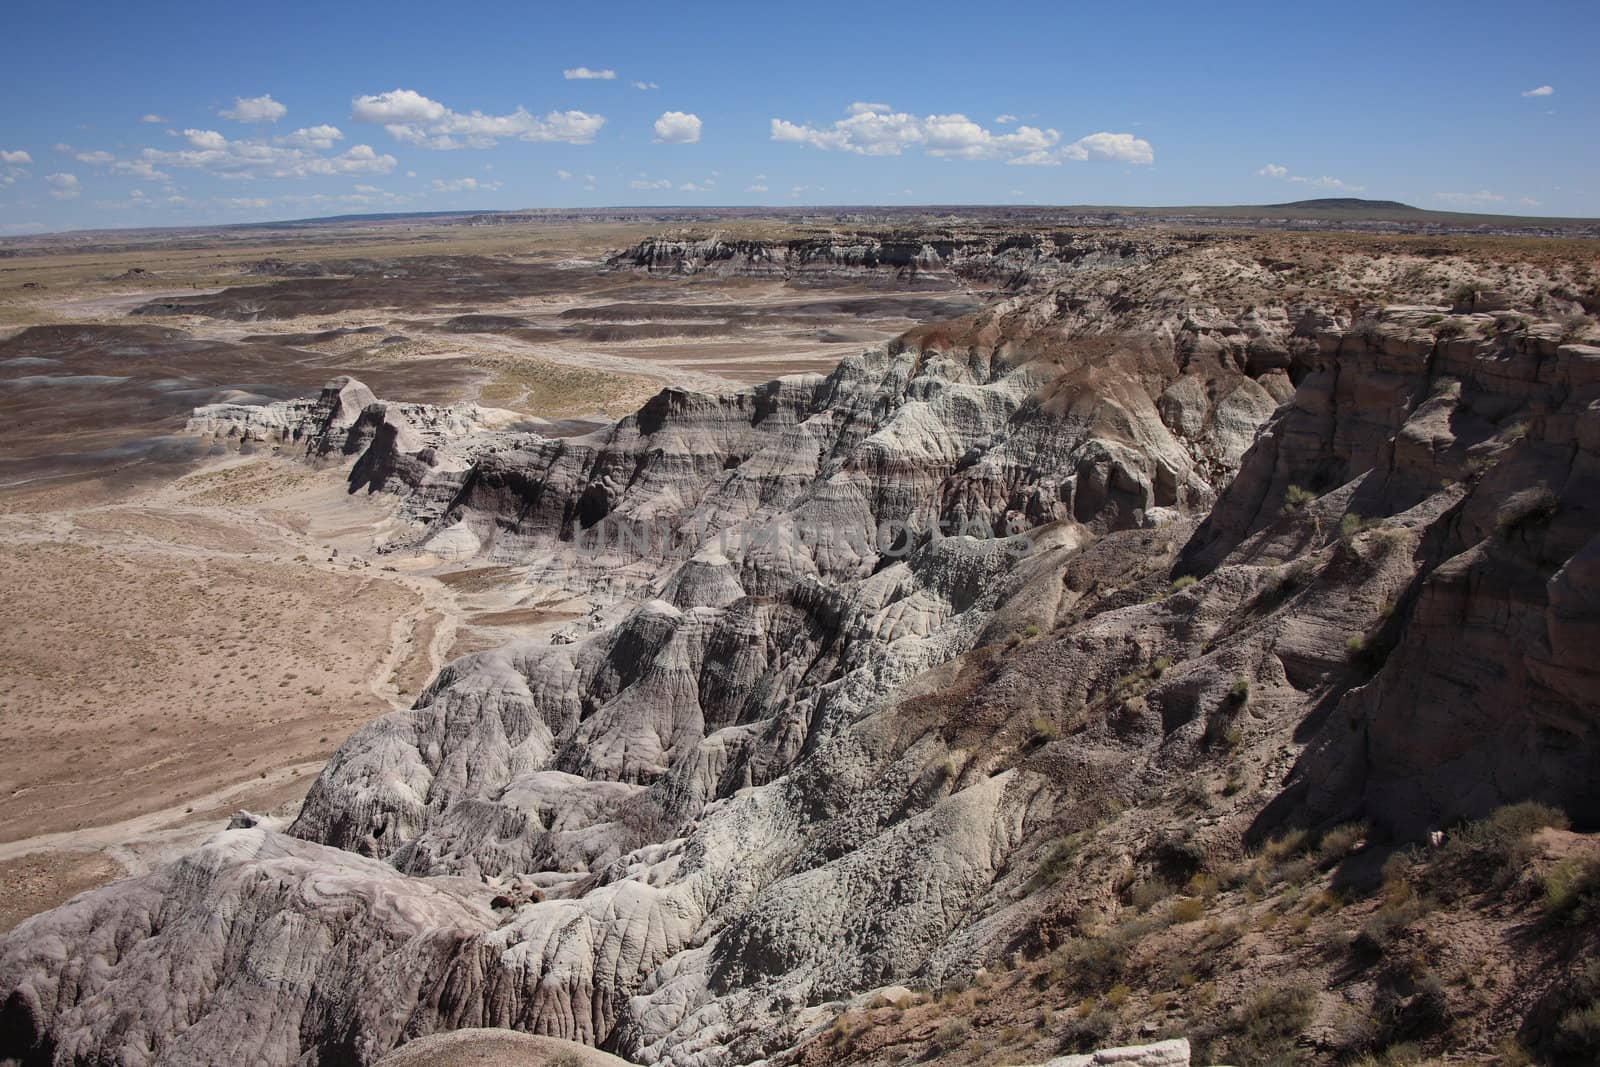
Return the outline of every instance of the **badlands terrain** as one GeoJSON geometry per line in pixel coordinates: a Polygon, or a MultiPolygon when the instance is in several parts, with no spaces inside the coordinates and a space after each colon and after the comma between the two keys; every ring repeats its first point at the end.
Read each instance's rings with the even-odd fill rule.
{"type": "Polygon", "coordinates": [[[0,949],[0,1054],[27,1063],[368,1065],[478,1041],[519,1056],[511,1030],[593,1046],[629,1062],[688,1065],[869,1063],[1030,1064],[1117,1045],[1151,1044],[1143,1063],[1594,1063],[1600,1055],[1600,774],[1600,514],[1600,253],[1588,238],[1483,234],[1476,223],[1361,218],[1327,233],[1326,206],[1266,229],[1134,217],[1073,226],[1044,218],[399,220],[107,241],[15,241],[0,265],[4,686],[0,701],[0,867],[8,887],[0,949]]]}

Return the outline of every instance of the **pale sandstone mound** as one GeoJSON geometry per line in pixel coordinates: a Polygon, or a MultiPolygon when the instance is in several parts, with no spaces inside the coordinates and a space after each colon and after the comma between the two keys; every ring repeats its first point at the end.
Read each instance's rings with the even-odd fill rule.
{"type": "Polygon", "coordinates": [[[1593,628],[1595,352],[1524,330],[1472,341],[1432,336],[1436,312],[1396,310],[1352,333],[1318,313],[1247,320],[1180,311],[1139,331],[1068,337],[1086,304],[1022,299],[844,362],[833,375],[792,378],[722,397],[671,389],[616,426],[575,441],[530,438],[473,462],[422,543],[449,536],[494,560],[540,560],[598,586],[593,624],[552,645],[523,642],[451,663],[408,711],[383,716],[342,745],[314,787],[290,836],[231,830],[184,864],[83,896],[0,940],[4,1034],[41,1058],[196,1064],[253,1039],[264,1063],[372,1063],[403,1039],[461,1027],[505,1027],[601,1044],[638,1062],[708,1065],[784,1059],[822,1032],[852,995],[893,982],[941,983],[1008,952],[1040,915],[1029,879],[1063,830],[1099,827],[1075,892],[1103,904],[1130,872],[1193,873],[1190,846],[1225,850],[1278,825],[1368,816],[1408,834],[1536,788],[1510,774],[1514,752],[1540,755],[1543,796],[1585,811],[1596,706],[1582,640],[1593,628]],[[1523,703],[1470,709],[1481,732],[1455,737],[1441,725],[1464,685],[1430,697],[1407,681],[1412,664],[1451,680],[1434,632],[1454,609],[1523,626],[1522,661],[1465,632],[1523,703]],[[1185,798],[1213,769],[1225,734],[1258,782],[1192,820],[1185,798]],[[579,539],[623,520],[667,529],[668,539],[586,556],[579,539]],[[906,553],[865,535],[928,511],[985,536],[902,532],[906,553]],[[1455,772],[1461,759],[1498,775],[1493,786],[1455,772]],[[1193,822],[1182,848],[1158,829],[1193,822]],[[1267,430],[1246,450],[1239,438],[1271,414],[1267,430]],[[507,882],[532,890],[496,909],[507,882]]]}
{"type": "Polygon", "coordinates": [[[505,1030],[470,1028],[419,1039],[380,1059],[377,1067],[622,1067],[626,1061],[573,1042],[505,1030]]]}

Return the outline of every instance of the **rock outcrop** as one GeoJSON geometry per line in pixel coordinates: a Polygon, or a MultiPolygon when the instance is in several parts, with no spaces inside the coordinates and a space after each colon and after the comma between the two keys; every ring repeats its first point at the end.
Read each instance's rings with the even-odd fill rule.
{"type": "MultiPolygon", "coordinates": [[[[81,896],[0,939],[0,1034],[42,1062],[203,1063],[370,1064],[404,1041],[462,1027],[509,1028],[599,1045],[637,1062],[707,1065],[787,1061],[864,989],[965,976],[1026,940],[1042,914],[1032,875],[1063,831],[1097,828],[1069,893],[1103,905],[1140,870],[1190,863],[1165,837],[1226,736],[1260,787],[1231,793],[1193,828],[1194,846],[1234,852],[1273,829],[1365,817],[1400,839],[1515,798],[1538,796],[1594,819],[1598,690],[1585,639],[1600,628],[1595,462],[1600,435],[1600,350],[1560,342],[1542,327],[1489,330],[1493,318],[1398,307],[1354,324],[1332,309],[1197,306],[1177,293],[1135,310],[1121,293],[1023,295],[846,360],[829,376],[795,376],[722,396],[671,388],[618,424],[577,439],[518,434],[442,482],[383,477],[421,501],[419,549],[525,566],[535,593],[582,590],[595,609],[554,643],[520,642],[450,663],[411,708],[368,723],[330,759],[289,833],[234,827],[173,867],[81,896]]],[[[348,381],[270,434],[363,449],[361,462],[396,470],[412,441],[348,381]]],[[[762,260],[752,251],[650,251],[650,265],[762,260]]],[[[1180,1062],[1178,1044],[1087,1064],[1180,1062]]]]}

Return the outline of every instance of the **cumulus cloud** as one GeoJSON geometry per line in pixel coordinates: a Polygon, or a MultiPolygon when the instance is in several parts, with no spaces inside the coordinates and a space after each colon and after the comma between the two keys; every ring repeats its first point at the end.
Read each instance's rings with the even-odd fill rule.
{"type": "Polygon", "coordinates": [[[167,123],[170,119],[155,113],[147,113],[140,117],[140,122],[152,124],[162,124],[167,123]]]}
{"type": "Polygon", "coordinates": [[[410,89],[399,89],[355,98],[351,107],[354,121],[383,125],[393,138],[421,147],[439,150],[492,148],[501,139],[513,138],[530,142],[591,143],[606,120],[603,116],[572,110],[536,116],[520,106],[509,114],[495,116],[476,110],[461,114],[410,89]]]}
{"type": "Polygon", "coordinates": [[[629,83],[632,88],[637,90],[646,91],[659,89],[659,84],[648,81],[638,81],[636,80],[629,83]]]}
{"type": "Polygon", "coordinates": [[[447,180],[436,179],[431,182],[431,186],[434,191],[447,193],[460,192],[493,191],[502,188],[503,183],[499,181],[482,181],[471,177],[459,178],[461,179],[447,180]]]}
{"type": "Polygon", "coordinates": [[[672,188],[672,181],[665,179],[653,181],[641,178],[630,181],[630,188],[634,190],[664,190],[672,188]]]}
{"type": "Polygon", "coordinates": [[[1128,133],[1097,132],[1079,139],[1061,150],[1063,158],[1073,160],[1101,159],[1141,165],[1154,164],[1153,147],[1149,142],[1128,133]]]}
{"type": "Polygon", "coordinates": [[[659,143],[684,144],[695,143],[700,140],[702,121],[697,115],[678,111],[665,111],[654,123],[655,140],[659,143]]]}
{"type": "Polygon", "coordinates": [[[180,134],[187,147],[178,150],[144,149],[137,159],[115,162],[113,169],[152,178],[165,177],[156,167],[200,170],[224,179],[273,178],[390,173],[398,163],[393,155],[379,153],[368,144],[359,144],[338,155],[322,155],[319,149],[344,136],[333,127],[310,127],[272,143],[265,140],[231,140],[215,130],[185,129],[180,134]]]}
{"type": "Polygon", "coordinates": [[[102,150],[88,151],[75,149],[70,145],[63,143],[59,143],[54,146],[56,152],[69,156],[77,161],[94,166],[105,166],[111,164],[116,158],[112,153],[102,150]]]}
{"type": "Polygon", "coordinates": [[[233,107],[221,110],[219,114],[223,117],[242,123],[275,123],[287,114],[287,107],[275,100],[269,93],[249,98],[235,98],[233,107]]]}
{"type": "Polygon", "coordinates": [[[331,125],[324,124],[299,129],[288,135],[277,139],[278,144],[326,151],[334,147],[335,142],[343,139],[344,135],[340,129],[331,125]]]}
{"type": "Polygon", "coordinates": [[[33,163],[31,155],[25,150],[6,150],[0,149],[0,162],[9,165],[28,165],[33,163]]]}
{"type": "Polygon", "coordinates": [[[1012,114],[1006,113],[995,116],[994,121],[996,124],[1007,125],[1015,123],[1019,121],[1019,117],[1012,114]]]}
{"type": "Polygon", "coordinates": [[[1435,198],[1443,202],[1460,206],[1480,206],[1503,202],[1507,197],[1487,190],[1480,190],[1475,192],[1442,192],[1434,194],[1435,198]]]}
{"type": "Polygon", "coordinates": [[[147,181],[165,181],[170,179],[170,175],[158,169],[147,160],[134,160],[118,161],[112,164],[112,170],[124,174],[147,181]]]}
{"type": "Polygon", "coordinates": [[[558,179],[564,182],[569,181],[574,177],[573,173],[564,169],[558,169],[556,172],[558,179]]]}
{"type": "Polygon", "coordinates": [[[1555,91],[1553,87],[1549,85],[1543,85],[1520,93],[1523,97],[1536,98],[1552,96],[1555,91]]]}
{"type": "Polygon", "coordinates": [[[846,117],[825,127],[771,119],[771,140],[810,145],[819,149],[875,156],[898,155],[911,148],[919,148],[927,155],[942,158],[973,160],[1001,159],[1016,165],[1058,165],[1065,161],[1104,159],[1143,164],[1153,163],[1154,155],[1151,144],[1130,134],[1099,132],[1063,145],[1059,130],[1022,125],[1007,133],[996,133],[960,113],[919,116],[893,110],[886,104],[858,102],[849,106],[846,117]]]}
{"type": "Polygon", "coordinates": [[[758,182],[745,187],[745,192],[751,192],[764,193],[769,191],[769,187],[758,182]]]}
{"type": "Polygon", "coordinates": [[[1288,168],[1280,164],[1268,163],[1256,171],[1257,176],[1325,189],[1354,193],[1366,191],[1364,185],[1350,183],[1335,177],[1326,175],[1314,177],[1292,174],[1288,168]]]}
{"type": "Polygon", "coordinates": [[[75,199],[81,194],[81,188],[79,180],[73,173],[56,173],[46,176],[45,181],[50,187],[50,196],[59,200],[68,200],[75,199]]]}
{"type": "Polygon", "coordinates": [[[563,77],[568,80],[614,80],[617,76],[615,71],[608,69],[596,70],[583,66],[563,70],[563,77]]]}

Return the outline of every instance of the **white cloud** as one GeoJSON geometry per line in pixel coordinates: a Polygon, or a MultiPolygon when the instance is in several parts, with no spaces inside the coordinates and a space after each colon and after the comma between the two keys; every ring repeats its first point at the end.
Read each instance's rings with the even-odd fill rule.
{"type": "Polygon", "coordinates": [[[689,182],[683,184],[678,187],[680,191],[693,192],[705,192],[710,190],[710,187],[715,183],[701,183],[689,182]]]}
{"type": "Polygon", "coordinates": [[[769,191],[769,187],[765,184],[757,183],[746,186],[744,192],[753,192],[764,193],[769,191]]]}
{"type": "Polygon", "coordinates": [[[994,121],[996,124],[1007,125],[1015,123],[1019,121],[1018,116],[1007,113],[995,116],[994,121]]]}
{"type": "Polygon", "coordinates": [[[1553,87],[1549,85],[1541,85],[1541,86],[1525,91],[1520,94],[1524,97],[1538,98],[1552,96],[1555,91],[1553,87]]]}
{"type": "Polygon", "coordinates": [[[1446,203],[1464,206],[1479,206],[1502,202],[1506,199],[1505,196],[1486,190],[1480,190],[1475,192],[1442,192],[1434,194],[1435,198],[1446,203]]]}
{"type": "Polygon", "coordinates": [[[59,143],[54,146],[56,152],[69,156],[77,161],[94,166],[105,166],[110,164],[116,159],[112,153],[103,150],[89,151],[78,150],[65,143],[59,143]]]}
{"type": "Polygon", "coordinates": [[[437,192],[492,191],[502,188],[503,183],[499,181],[484,182],[474,178],[467,177],[453,180],[433,180],[431,184],[432,189],[437,192]]]}
{"type": "Polygon", "coordinates": [[[1079,139],[1062,150],[1063,157],[1070,160],[1102,159],[1141,165],[1154,164],[1153,148],[1149,142],[1128,133],[1097,132],[1079,139]]]}
{"type": "Polygon", "coordinates": [[[148,113],[141,116],[139,121],[143,123],[156,124],[164,124],[171,120],[156,113],[148,113]]]}
{"type": "Polygon", "coordinates": [[[596,177],[592,174],[588,174],[584,176],[584,182],[583,189],[587,191],[593,191],[597,188],[596,181],[596,177]]]}
{"type": "Polygon", "coordinates": [[[182,134],[191,146],[205,150],[223,150],[228,146],[228,140],[222,134],[216,131],[193,129],[185,129],[182,134]]]}
{"type": "Polygon", "coordinates": [[[80,194],[81,188],[79,180],[73,173],[56,173],[46,176],[45,181],[51,187],[49,195],[58,200],[68,200],[77,198],[80,194]]]}
{"type": "Polygon", "coordinates": [[[352,116],[356,121],[381,124],[396,123],[424,123],[440,121],[449,112],[445,106],[412,90],[396,89],[384,93],[358,97],[353,101],[352,116]]]}
{"type": "Polygon", "coordinates": [[[204,171],[225,179],[306,177],[312,175],[382,174],[392,171],[398,163],[394,156],[379,153],[368,144],[359,144],[336,156],[320,155],[316,149],[320,142],[332,143],[331,127],[314,127],[283,139],[278,145],[262,140],[231,140],[214,130],[185,129],[181,135],[189,147],[174,151],[146,148],[138,160],[115,163],[113,168],[147,177],[165,177],[157,173],[142,173],[144,169],[163,166],[204,171]]]}
{"type": "Polygon", "coordinates": [[[1099,132],[1062,146],[1059,130],[1023,125],[1008,133],[994,133],[961,113],[920,116],[894,111],[885,104],[858,102],[847,108],[847,117],[824,128],[775,118],[771,120],[771,140],[805,144],[824,150],[846,151],[870,156],[901,155],[906,149],[919,147],[928,155],[941,158],[976,160],[1003,159],[1015,165],[1058,165],[1064,161],[1079,161],[1093,158],[1143,164],[1153,163],[1153,148],[1149,143],[1130,134],[1099,132]]]}
{"type": "Polygon", "coordinates": [[[573,173],[564,169],[558,169],[556,172],[558,179],[564,182],[569,181],[574,177],[573,173]]]}
{"type": "Polygon", "coordinates": [[[1268,163],[1256,171],[1257,176],[1325,189],[1354,193],[1366,191],[1364,185],[1350,183],[1335,177],[1326,175],[1315,177],[1292,174],[1287,167],[1273,163],[1268,163]]]}
{"type": "Polygon", "coordinates": [[[287,108],[267,94],[256,97],[248,98],[235,98],[233,107],[219,112],[222,117],[243,123],[275,123],[287,114],[287,108]]]}
{"type": "Polygon", "coordinates": [[[614,80],[617,76],[615,71],[609,69],[595,70],[582,66],[563,70],[563,77],[568,80],[614,80]]]}
{"type": "Polygon", "coordinates": [[[28,165],[33,163],[31,155],[25,150],[6,150],[0,149],[0,161],[8,165],[28,165]]]}
{"type": "Polygon", "coordinates": [[[685,144],[699,142],[703,123],[697,115],[678,111],[665,111],[654,123],[655,140],[659,143],[685,144]]]}
{"type": "Polygon", "coordinates": [[[640,180],[634,180],[630,182],[630,188],[634,190],[663,190],[672,188],[672,181],[665,179],[661,179],[656,181],[640,180]]]}
{"type": "Polygon", "coordinates": [[[164,181],[170,179],[170,175],[157,169],[149,162],[145,160],[116,161],[112,165],[112,169],[117,172],[127,174],[140,179],[150,181],[164,181]]]}
{"type": "Polygon", "coordinates": [[[383,93],[358,97],[353,101],[352,116],[358,122],[382,124],[394,138],[421,147],[440,150],[493,147],[501,139],[514,138],[530,142],[590,143],[606,121],[605,117],[574,110],[548,113],[541,118],[520,107],[507,115],[488,115],[478,111],[459,113],[412,90],[398,89],[383,93]]]}
{"type": "Polygon", "coordinates": [[[660,88],[658,84],[650,81],[636,81],[629,82],[631,88],[638,90],[645,91],[655,90],[660,88]]]}
{"type": "Polygon", "coordinates": [[[342,131],[335,126],[324,124],[316,126],[298,129],[291,134],[277,139],[278,144],[326,151],[334,147],[334,143],[344,138],[342,131]]]}
{"type": "Polygon", "coordinates": [[[1523,196],[1518,198],[1517,202],[1521,205],[1534,207],[1541,206],[1541,201],[1532,197],[1523,196]]]}

